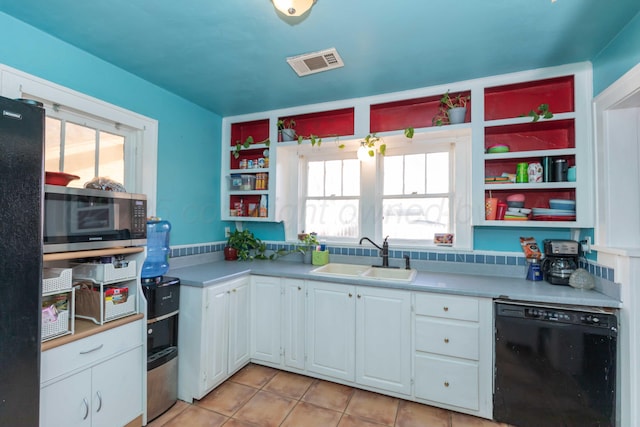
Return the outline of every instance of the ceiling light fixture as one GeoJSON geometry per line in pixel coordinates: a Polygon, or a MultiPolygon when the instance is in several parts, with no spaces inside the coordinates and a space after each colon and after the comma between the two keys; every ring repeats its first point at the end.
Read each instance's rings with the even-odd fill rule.
{"type": "Polygon", "coordinates": [[[316,2],[316,0],[272,0],[274,7],[279,11],[286,16],[300,16],[307,12],[316,2]]]}

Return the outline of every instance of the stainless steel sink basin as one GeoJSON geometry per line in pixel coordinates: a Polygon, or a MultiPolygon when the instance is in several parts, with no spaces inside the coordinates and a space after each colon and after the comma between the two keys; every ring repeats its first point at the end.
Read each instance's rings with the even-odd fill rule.
{"type": "Polygon", "coordinates": [[[417,273],[415,269],[406,270],[406,269],[383,268],[349,264],[334,263],[330,263],[314,269],[309,273],[320,275],[338,277],[344,277],[364,279],[380,281],[405,282],[410,282],[414,280],[417,273]]]}
{"type": "Polygon", "coordinates": [[[362,273],[361,277],[365,278],[369,278],[381,280],[396,281],[409,282],[413,281],[417,273],[416,269],[403,269],[383,268],[371,267],[366,271],[362,273]]]}

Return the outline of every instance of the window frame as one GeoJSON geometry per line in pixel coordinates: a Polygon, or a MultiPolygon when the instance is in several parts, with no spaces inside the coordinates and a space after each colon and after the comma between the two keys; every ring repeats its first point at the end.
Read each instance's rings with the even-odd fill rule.
{"type": "MultiPolygon", "coordinates": [[[[441,151],[424,148],[450,145],[451,167],[449,173],[451,201],[450,208],[451,232],[455,235],[453,249],[462,250],[471,250],[473,237],[471,202],[472,193],[471,184],[471,129],[416,132],[412,140],[408,140],[402,135],[383,136],[383,141],[387,146],[387,154],[395,154],[401,152],[414,153],[441,151]]],[[[287,208],[298,213],[284,218],[286,239],[293,242],[304,223],[304,206],[306,186],[306,163],[310,160],[325,160],[354,158],[360,140],[340,141],[346,148],[340,149],[327,143],[320,147],[312,147],[304,145],[293,147],[278,147],[278,163],[298,160],[297,171],[300,178],[296,183],[278,184],[278,196],[287,208]],[[292,191],[292,186],[296,186],[296,192],[292,191]],[[289,191],[280,191],[283,187],[289,191]]],[[[383,174],[378,173],[381,161],[378,153],[374,160],[361,162],[360,185],[360,217],[359,221],[360,237],[366,236],[380,243],[386,236],[382,236],[382,198],[383,174]]],[[[395,239],[391,235],[388,242],[404,248],[433,248],[437,247],[432,240],[417,240],[395,239]]],[[[357,245],[359,239],[335,238],[327,238],[328,243],[357,245]]]]}
{"type": "Polygon", "coordinates": [[[51,108],[67,109],[72,112],[81,113],[89,118],[96,117],[103,121],[110,121],[117,125],[126,126],[132,129],[132,135],[125,145],[125,176],[129,182],[127,190],[133,193],[139,193],[147,195],[147,215],[152,216],[156,213],[157,172],[158,121],[114,105],[1,64],[0,65],[0,95],[9,98],[25,98],[34,99],[43,103],[46,109],[51,108]]]}

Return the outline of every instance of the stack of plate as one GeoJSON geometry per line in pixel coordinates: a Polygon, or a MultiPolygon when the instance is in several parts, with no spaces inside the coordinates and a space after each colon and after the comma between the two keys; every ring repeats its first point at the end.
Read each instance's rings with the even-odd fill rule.
{"type": "Polygon", "coordinates": [[[534,220],[549,221],[574,221],[576,218],[575,201],[562,199],[550,199],[549,204],[550,208],[532,208],[532,215],[534,220]]]}

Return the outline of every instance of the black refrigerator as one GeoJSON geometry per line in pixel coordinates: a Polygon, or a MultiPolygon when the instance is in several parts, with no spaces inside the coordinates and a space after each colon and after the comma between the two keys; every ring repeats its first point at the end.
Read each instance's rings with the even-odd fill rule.
{"type": "Polygon", "coordinates": [[[39,422],[42,264],[42,211],[43,189],[44,110],[33,103],[12,100],[0,96],[0,417],[0,426],[38,426],[39,422]]]}

